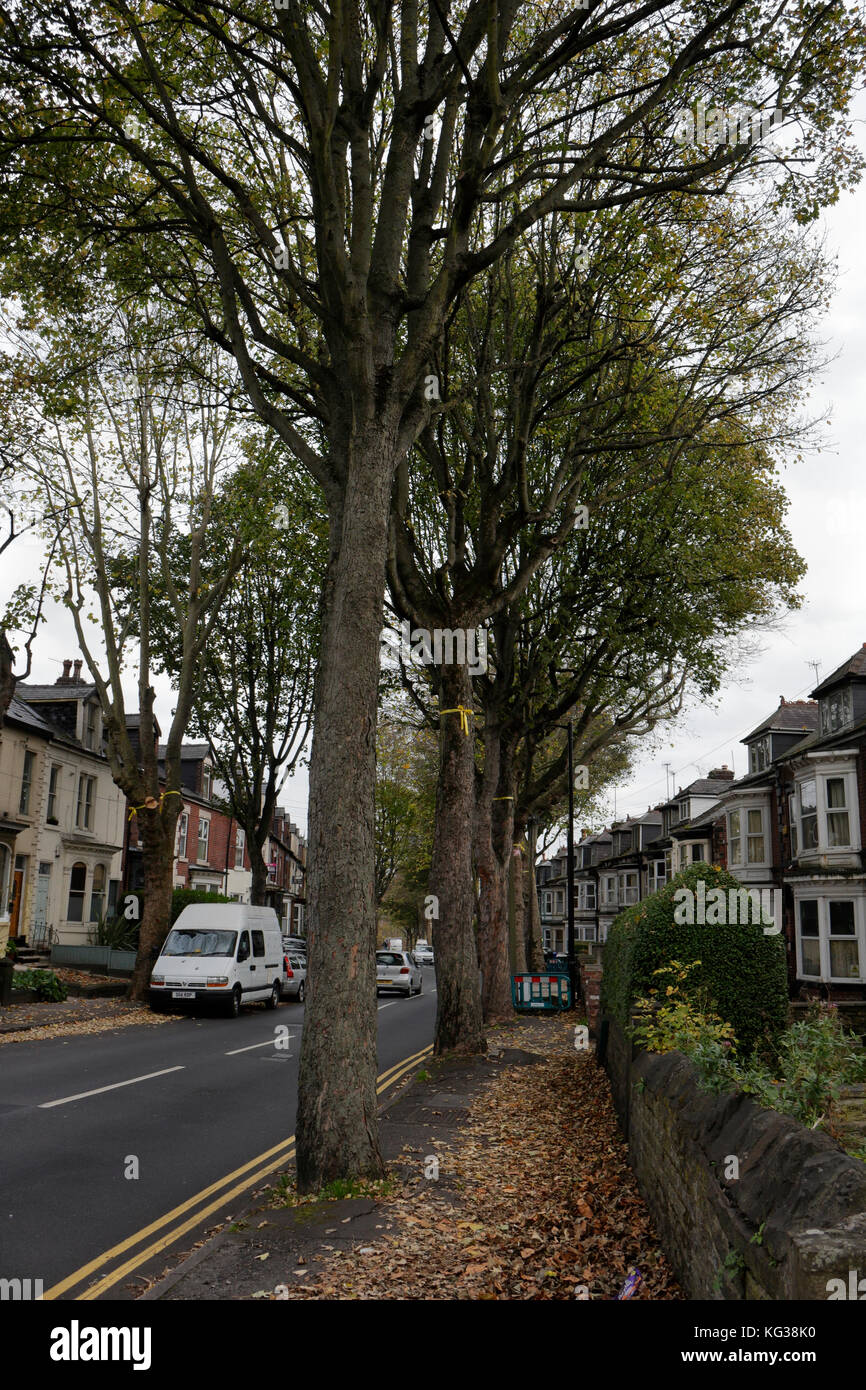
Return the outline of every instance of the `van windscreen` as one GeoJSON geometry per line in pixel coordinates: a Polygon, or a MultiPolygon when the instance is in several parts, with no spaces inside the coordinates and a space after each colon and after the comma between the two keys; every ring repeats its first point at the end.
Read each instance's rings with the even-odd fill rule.
{"type": "Polygon", "coordinates": [[[238,933],[230,931],[196,930],[171,930],[162,949],[162,955],[169,956],[198,955],[196,956],[234,956],[238,933]]]}

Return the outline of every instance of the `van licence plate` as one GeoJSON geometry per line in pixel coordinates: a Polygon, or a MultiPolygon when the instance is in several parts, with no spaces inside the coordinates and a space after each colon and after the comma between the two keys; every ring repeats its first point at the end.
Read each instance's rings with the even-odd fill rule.
{"type": "Polygon", "coordinates": [[[195,999],[195,991],[172,991],[172,998],[177,999],[195,999]]]}

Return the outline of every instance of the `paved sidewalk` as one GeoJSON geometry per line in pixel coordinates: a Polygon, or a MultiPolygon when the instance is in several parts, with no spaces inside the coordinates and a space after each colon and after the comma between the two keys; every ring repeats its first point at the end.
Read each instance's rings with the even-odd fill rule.
{"type": "MultiPolygon", "coordinates": [[[[172,1301],[267,1299],[614,1299],[634,1264],[644,1279],[637,1297],[683,1298],[660,1249],[626,1157],[611,1106],[607,1080],[591,1053],[578,1054],[573,1047],[575,1015],[557,1018],[522,1018],[490,1033],[488,1056],[428,1061],[384,1108],[379,1132],[390,1183],[379,1193],[288,1206],[278,1186],[261,1189],[247,1208],[143,1293],[142,1298],[172,1301]]],[[[119,1296],[135,1297],[140,1291],[131,1285],[119,1296]]]]}

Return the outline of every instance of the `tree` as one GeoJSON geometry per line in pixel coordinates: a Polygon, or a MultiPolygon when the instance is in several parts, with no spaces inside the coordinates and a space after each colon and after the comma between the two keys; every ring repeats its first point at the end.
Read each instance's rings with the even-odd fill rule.
{"type": "Polygon", "coordinates": [[[376,905],[404,923],[410,938],[417,937],[419,922],[424,921],[423,904],[429,872],[434,803],[435,773],[435,743],[429,731],[407,718],[406,713],[391,707],[380,721],[377,736],[376,822],[376,905]]]}
{"type": "MultiPolygon", "coordinates": [[[[488,673],[472,677],[468,660],[430,667],[441,711],[471,708],[483,766],[478,772],[467,721],[440,718],[441,770],[432,886],[444,907],[436,951],[442,968],[437,1003],[437,1047],[479,1046],[479,1033],[451,1005],[458,998],[465,1015],[478,976],[471,957],[473,872],[481,877],[479,934],[486,1018],[510,1009],[505,929],[507,877],[515,835],[516,753],[525,728],[535,738],[550,733],[529,714],[532,693],[567,646],[576,646],[573,694],[583,729],[603,730],[590,752],[677,709],[682,692],[682,670],[659,679],[666,649],[648,641],[659,669],[648,668],[639,649],[629,663],[615,639],[617,608],[645,582],[641,553],[617,538],[624,524],[641,526],[646,507],[660,526],[684,488],[694,488],[694,459],[719,470],[770,467],[769,452],[793,446],[802,430],[795,415],[814,359],[807,332],[824,294],[825,269],[819,253],[771,202],[754,196],[730,201],[722,218],[700,201],[601,214],[586,231],[580,255],[562,224],[543,222],[478,285],[467,289],[445,332],[438,372],[440,404],[397,476],[390,528],[388,582],[396,612],[427,630],[489,628],[488,673]],[[597,689],[592,663],[607,662],[615,648],[624,679],[606,681],[602,704],[586,703],[584,685],[597,689]],[[607,709],[634,704],[630,724],[604,720],[607,709]],[[523,599],[542,574],[533,603],[540,604],[530,624],[523,599]],[[546,655],[534,664],[528,646],[515,653],[524,636],[546,655]],[[586,641],[579,634],[588,615],[598,627],[586,641]],[[474,822],[474,863],[466,827],[474,822]],[[622,573],[621,554],[628,554],[632,573],[622,573]],[[556,558],[566,550],[571,558],[564,570],[556,558]],[[642,237],[646,258],[632,253],[642,237]]],[[[667,630],[672,651],[702,610],[693,606],[667,630]]],[[[769,576],[790,577],[772,546],[759,551],[769,576]]],[[[640,644],[644,629],[623,626],[619,638],[640,644]]],[[[756,611],[763,611],[764,594],[755,587],[756,611]]],[[[759,488],[752,500],[759,513],[765,502],[759,488]]],[[[570,708],[558,700],[560,721],[570,708]]]]}
{"type": "MultiPolygon", "coordinates": [[[[217,621],[202,655],[199,674],[192,692],[189,733],[207,740],[226,793],[227,810],[244,830],[252,871],[251,902],[265,904],[268,874],[264,853],[281,789],[305,752],[311,725],[313,688],[319,640],[319,600],[325,548],[325,530],[314,489],[306,477],[292,478],[274,466],[273,448],[254,446],[249,461],[230,480],[230,497],[254,518],[254,531],[241,566],[224,589],[217,621]]],[[[157,595],[150,614],[158,667],[171,676],[179,666],[183,633],[172,606],[157,595]]],[[[179,575],[189,571],[189,537],[178,537],[175,572],[179,575]]],[[[206,584],[215,583],[223,568],[223,556],[214,553],[206,584]]]]}
{"type": "Polygon", "coordinates": [[[697,95],[715,93],[812,117],[808,134],[818,174],[807,192],[790,161],[779,193],[810,215],[850,172],[850,149],[836,140],[863,50],[863,37],[843,6],[803,7],[787,0],[769,17],[754,0],[734,0],[714,11],[658,0],[631,9],[614,0],[554,15],[538,6],[468,0],[460,12],[432,3],[313,5],[293,0],[278,10],[260,0],[152,4],[139,0],[31,0],[0,5],[0,55],[6,91],[0,140],[7,163],[7,249],[20,280],[74,298],[85,255],[97,256],[122,283],[165,296],[236,359],[252,406],[324,488],[331,531],[310,778],[309,905],[313,990],[302,1044],[297,1131],[299,1184],[309,1190],[338,1175],[381,1171],[376,1124],[374,969],[374,766],[378,643],[392,480],[428,414],[424,382],[453,301],[539,219],[559,208],[579,223],[591,209],[709,188],[719,192],[750,156],[741,144],[684,150],[670,134],[680,108],[697,95]]]}
{"type": "MultiPolygon", "coordinates": [[[[56,591],[71,613],[80,647],[100,698],[111,774],[132,805],[143,853],[144,911],[130,993],[132,998],[146,998],[152,962],[169,929],[176,825],[181,806],[180,753],[204,653],[228,587],[243,557],[242,527],[219,512],[219,481],[229,462],[234,421],[219,395],[195,376],[179,339],[166,340],[164,327],[145,311],[136,319],[118,313],[84,325],[62,319],[38,335],[5,323],[17,351],[2,364],[26,402],[27,435],[17,441],[34,497],[43,509],[43,530],[56,555],[56,591]],[[150,619],[154,597],[161,589],[177,628],[176,703],[167,737],[164,774],[159,769],[152,677],[155,656],[150,619]],[[131,663],[137,677],[139,722],[137,741],[128,728],[124,675],[131,663]],[[176,536],[184,531],[188,564],[179,583],[172,564],[176,536]],[[206,587],[202,574],[219,554],[219,572],[206,587]],[[135,575],[132,585],[116,582],[123,573],[135,575]],[[98,645],[92,638],[91,623],[99,627],[98,645]]],[[[212,362],[208,375],[228,377],[212,362]]]]}

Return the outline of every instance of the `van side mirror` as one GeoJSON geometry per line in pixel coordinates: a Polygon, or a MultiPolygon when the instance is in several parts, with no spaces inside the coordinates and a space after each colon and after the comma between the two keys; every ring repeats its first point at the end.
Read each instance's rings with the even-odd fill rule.
{"type": "Polygon", "coordinates": [[[249,957],[250,951],[249,941],[245,938],[242,938],[238,948],[237,956],[237,960],[239,963],[244,961],[249,957]]]}

